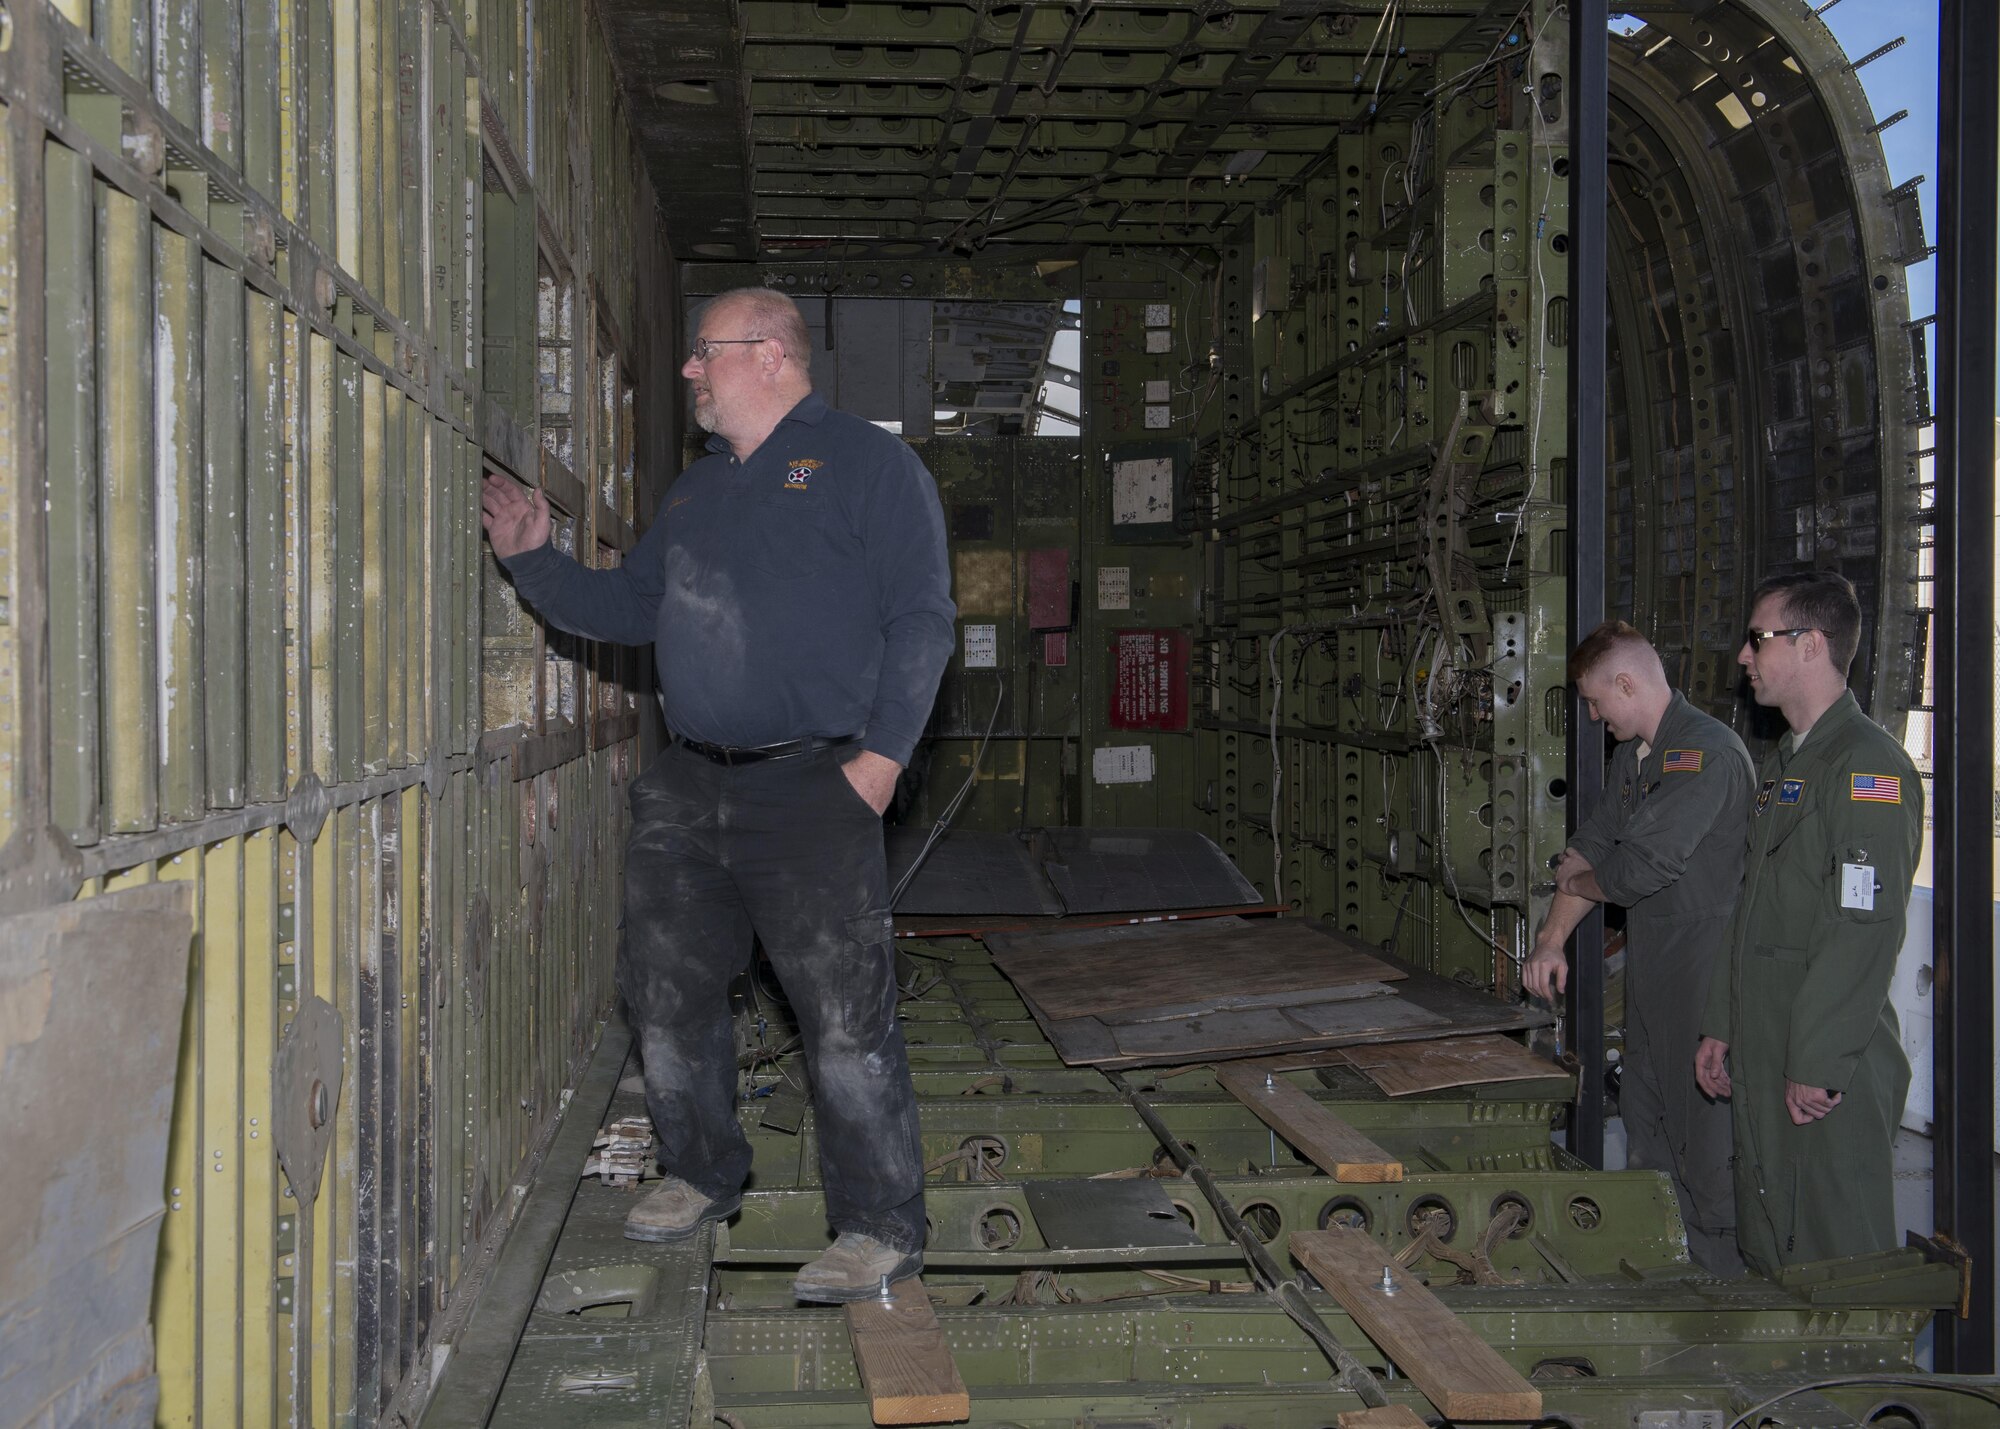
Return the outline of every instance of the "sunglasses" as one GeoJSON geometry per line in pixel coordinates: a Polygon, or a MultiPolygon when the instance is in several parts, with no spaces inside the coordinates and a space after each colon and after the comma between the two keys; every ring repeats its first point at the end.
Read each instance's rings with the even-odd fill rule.
{"type": "Polygon", "coordinates": [[[1779,637],[1797,637],[1812,630],[1812,626],[1795,628],[1771,630],[1748,629],[1745,633],[1745,641],[1753,650],[1760,650],[1765,641],[1779,637]]]}

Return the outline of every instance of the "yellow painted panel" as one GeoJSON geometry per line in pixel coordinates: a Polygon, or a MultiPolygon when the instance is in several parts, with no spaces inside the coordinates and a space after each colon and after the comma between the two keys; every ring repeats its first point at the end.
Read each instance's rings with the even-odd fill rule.
{"type": "MultiPolygon", "coordinates": [[[[397,829],[401,886],[397,902],[401,965],[399,996],[401,1029],[398,1083],[401,1089],[399,1116],[404,1146],[416,1147],[426,1096],[421,1069],[425,990],[423,975],[423,908],[424,870],[423,809],[426,797],[419,785],[403,792],[397,829]]],[[[425,1165],[418,1155],[411,1155],[405,1165],[404,1203],[412,1218],[403,1228],[404,1293],[414,1298],[423,1294],[420,1276],[427,1249],[420,1238],[420,1196],[425,1176],[435,1164],[425,1165]]],[[[421,1306],[411,1305],[410,1314],[421,1315],[421,1306]]]]}
{"type": "Polygon", "coordinates": [[[415,125],[416,78],[413,63],[406,71],[401,50],[402,29],[408,22],[402,7],[392,4],[383,8],[379,49],[381,145],[381,244],[383,255],[380,295],[387,310],[407,321],[410,316],[404,305],[403,282],[405,259],[403,226],[405,214],[404,185],[413,178],[414,144],[419,131],[415,125]]]}
{"type": "MultiPolygon", "coordinates": [[[[339,1371],[336,1358],[343,1339],[351,1346],[352,1328],[338,1320],[334,1287],[339,1250],[337,1229],[342,1211],[342,1163],[336,1147],[329,1155],[311,1212],[311,1253],[300,1266],[310,1285],[301,1287],[299,1312],[310,1318],[306,1330],[310,1369],[309,1421],[317,1426],[337,1424],[335,1401],[339,1371]]],[[[340,1008],[336,951],[342,929],[340,894],[343,882],[339,831],[352,819],[352,808],[336,811],[303,855],[310,863],[310,919],[302,931],[301,998],[316,994],[340,1008]]],[[[345,1076],[335,1114],[336,1124],[347,1117],[353,1105],[352,1088],[345,1076]]]]}
{"type": "MultiPolygon", "coordinates": [[[[155,1349],[160,1389],[158,1421],[163,1427],[195,1424],[201,1373],[200,1308],[204,1199],[208,1191],[201,1164],[202,1139],[204,971],[198,951],[190,975],[184,1012],[166,1171],[167,1211],[162,1228],[153,1299],[155,1349]]],[[[105,880],[105,891],[154,881],[155,865],[147,864],[105,880]]],[[[201,859],[188,855],[158,874],[176,880],[200,877],[201,859]]],[[[198,893],[195,906],[195,948],[200,950],[209,912],[198,893]]]]}
{"type": "Polygon", "coordinates": [[[242,1227],[240,1251],[242,1330],[240,1356],[244,1424],[250,1426],[272,1425],[280,1418],[275,1283],[280,1273],[277,1252],[280,1180],[274,1139],[272,1070],[277,1044],[278,909],[283,900],[278,831],[262,830],[244,840],[242,908],[243,939],[241,1025],[242,1122],[237,1141],[242,1170],[242,1227]]]}
{"type": "Polygon", "coordinates": [[[359,0],[357,17],[357,101],[356,126],[359,149],[357,159],[359,197],[358,216],[359,228],[357,261],[350,265],[371,293],[381,294],[383,283],[382,216],[381,47],[382,0],[359,0]]]}
{"type": "Polygon", "coordinates": [[[309,359],[306,421],[309,433],[306,457],[306,497],[303,601],[308,614],[309,698],[304,702],[309,768],[328,784],[336,780],[334,694],[337,617],[336,567],[335,430],[336,355],[333,340],[315,332],[306,337],[309,359]]]}
{"type": "MultiPolygon", "coordinates": [[[[16,706],[18,645],[12,621],[0,627],[0,844],[11,831],[15,820],[16,788],[16,748],[21,719],[16,706]]],[[[0,328],[0,451],[15,452],[16,360],[14,324],[0,328]]],[[[13,110],[0,104],[0,159],[0,212],[14,214],[16,202],[13,167],[13,110]]],[[[17,311],[17,280],[13,222],[0,225],[0,313],[17,311]]],[[[9,595],[11,609],[20,609],[22,604],[16,587],[14,542],[0,543],[0,591],[9,595]]],[[[0,510],[16,511],[15,462],[0,463],[0,510]]]]}
{"type": "Polygon", "coordinates": [[[154,225],[155,428],[156,432],[154,524],[160,763],[158,786],[161,818],[171,822],[199,817],[206,809],[201,623],[203,561],[201,544],[204,478],[202,447],[201,260],[197,244],[163,227],[154,225]]]}
{"type": "Polygon", "coordinates": [[[294,85],[297,37],[294,24],[295,6],[281,1],[275,5],[278,34],[278,102],[280,205],[284,218],[294,223],[298,222],[301,210],[298,184],[300,160],[298,103],[300,96],[294,85]]]}
{"type": "Polygon", "coordinates": [[[430,677],[431,588],[428,578],[432,546],[433,519],[431,498],[432,484],[428,416],[413,404],[406,413],[404,436],[407,498],[406,508],[409,538],[406,542],[403,608],[405,622],[405,681],[408,694],[407,735],[413,757],[421,761],[432,737],[431,707],[433,682],[430,677]]]}
{"type": "Polygon", "coordinates": [[[174,859],[175,872],[200,860],[203,898],[197,961],[200,1004],[201,1090],[199,1158],[195,1175],[200,1181],[200,1412],[203,1425],[234,1424],[243,1394],[242,1337],[248,1328],[243,1317],[241,1264],[245,1227],[243,1185],[247,1139],[244,1135],[244,1006],[243,839],[233,839],[174,859]]]}
{"type": "Polygon", "coordinates": [[[383,568],[385,544],[384,381],[373,372],[363,371],[360,384],[360,419],[362,503],[361,519],[362,647],[363,768],[369,773],[378,772],[388,766],[386,594],[383,568]]]}
{"type": "Polygon", "coordinates": [[[307,710],[311,699],[308,632],[310,624],[308,540],[313,524],[306,516],[305,502],[311,484],[304,443],[308,424],[304,376],[306,361],[306,331],[303,321],[289,314],[283,321],[284,403],[283,423],[285,435],[283,540],[286,619],[285,670],[286,755],[283,782],[287,788],[310,767],[307,751],[307,710]]]}
{"type": "Polygon", "coordinates": [[[103,184],[98,185],[100,433],[100,576],[102,585],[103,771],[109,830],[117,832],[145,831],[155,827],[157,746],[154,615],[152,225],[143,204],[103,184]]]}
{"type": "Polygon", "coordinates": [[[361,137],[358,0],[333,0],[333,131],[332,140],[334,175],[335,259],[346,272],[357,275],[361,273],[361,137]]]}
{"type": "MultiPolygon", "coordinates": [[[[301,1297],[305,1259],[297,1248],[302,1220],[296,1199],[285,1190],[281,1169],[272,1169],[278,1191],[277,1216],[279,1226],[290,1226],[294,1249],[281,1253],[276,1250],[277,1276],[285,1288],[273,1288],[275,1318],[272,1349],[274,1365],[278,1367],[278,1423],[289,1425],[302,1421],[310,1403],[300,1366],[310,1346],[305,1303],[301,1297]]],[[[297,961],[308,930],[310,910],[300,894],[309,855],[286,830],[277,832],[277,891],[280,909],[291,908],[291,941],[277,947],[277,961],[290,967],[294,997],[305,974],[297,961]]],[[[294,1001],[274,1000],[276,1029],[282,1029],[286,1016],[297,1006],[294,1001]]]]}
{"type": "Polygon", "coordinates": [[[96,37],[108,57],[129,73],[144,79],[148,77],[149,65],[151,0],[97,0],[98,27],[96,37]]]}

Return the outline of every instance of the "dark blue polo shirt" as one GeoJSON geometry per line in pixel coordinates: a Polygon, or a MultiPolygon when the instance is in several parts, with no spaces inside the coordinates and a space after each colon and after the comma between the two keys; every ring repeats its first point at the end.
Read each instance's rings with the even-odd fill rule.
{"type": "Polygon", "coordinates": [[[866,748],[907,765],[956,637],[943,518],[935,481],[905,441],[809,393],[746,461],[739,461],[721,436],[670,486],[656,519],[619,569],[590,570],[548,545],[505,562],[521,596],[549,623],[588,639],[629,644],[653,641],[665,719],[674,732],[695,740],[738,747],[859,734],[866,748]]]}

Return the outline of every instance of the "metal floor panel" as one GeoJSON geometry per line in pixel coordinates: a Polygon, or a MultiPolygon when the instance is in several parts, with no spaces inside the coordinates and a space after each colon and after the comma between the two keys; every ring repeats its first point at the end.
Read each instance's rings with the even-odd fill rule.
{"type": "MultiPolygon", "coordinates": [[[[940,839],[897,903],[898,915],[945,916],[1056,916],[1064,911],[1026,842],[1012,833],[962,829],[949,831],[940,839]]],[[[908,827],[891,829],[886,836],[890,887],[894,888],[921,849],[929,829],[908,827]]]]}
{"type": "Polygon", "coordinates": [[[1036,1223],[1048,1245],[1056,1250],[1200,1245],[1200,1237],[1182,1220],[1156,1178],[1114,1180],[1080,1179],[1032,1182],[1025,1191],[1036,1223]]]}
{"type": "Polygon", "coordinates": [[[1254,904],[1262,897],[1217,845],[1197,831],[1185,829],[1134,828],[1049,829],[1050,852],[1043,864],[1068,914],[1128,912],[1254,904]]]}

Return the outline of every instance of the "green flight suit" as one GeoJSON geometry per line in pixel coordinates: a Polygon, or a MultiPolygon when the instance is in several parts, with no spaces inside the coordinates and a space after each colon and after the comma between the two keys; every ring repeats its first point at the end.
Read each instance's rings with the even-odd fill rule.
{"type": "Polygon", "coordinates": [[[1720,960],[1742,876],[1754,786],[1750,756],[1735,732],[1675,694],[1643,759],[1637,739],[1620,743],[1611,761],[1604,798],[1592,818],[1567,842],[1591,862],[1606,899],[1627,909],[1626,1030],[1620,1109],[1629,1139],[1629,1165],[1663,1171],[1672,1179],[1694,1261],[1717,1275],[1741,1275],[1731,1170],[1732,1138],[1729,1106],[1703,1096],[1693,1078],[1693,1057],[1714,969],[1720,960]]]}
{"type": "Polygon", "coordinates": [[[1890,1152],[1911,1078],[1888,989],[1905,934],[1906,910],[1921,842],[1923,795],[1915,767],[1897,741],[1863,714],[1851,693],[1844,693],[1799,743],[1788,733],[1761,767],[1744,888],[1731,934],[1729,976],[1715,979],[1702,1031],[1728,1044],[1736,1129],[1739,1236],[1746,1260],[1771,1276],[1786,1265],[1891,1248],[1896,1244],[1890,1152]],[[1784,1105],[1785,1079],[1842,1093],[1844,1099],[1821,1120],[1795,1127],[1784,1105]]]}

